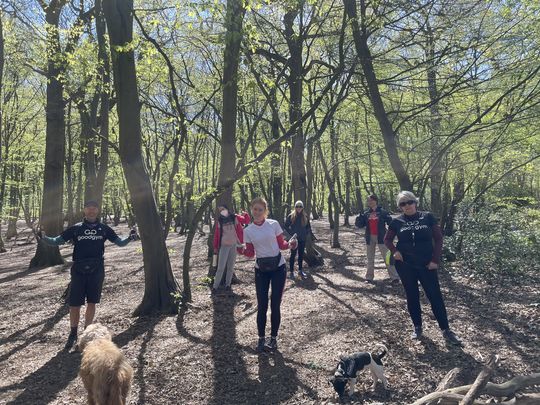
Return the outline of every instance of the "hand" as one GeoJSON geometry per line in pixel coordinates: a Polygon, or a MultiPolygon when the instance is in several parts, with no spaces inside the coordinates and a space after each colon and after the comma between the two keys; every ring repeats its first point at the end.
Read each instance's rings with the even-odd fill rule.
{"type": "Polygon", "coordinates": [[[438,264],[434,262],[430,262],[427,266],[428,269],[430,270],[434,270],[438,269],[438,264]]]}
{"type": "Polygon", "coordinates": [[[394,259],[397,261],[403,261],[403,258],[400,252],[398,251],[396,251],[393,255],[394,259]]]}
{"type": "Polygon", "coordinates": [[[289,249],[293,250],[297,248],[298,247],[298,243],[295,239],[294,241],[289,242],[289,249]]]}
{"type": "Polygon", "coordinates": [[[36,239],[37,242],[40,242],[42,239],[44,234],[41,229],[41,227],[38,227],[34,232],[36,239]]]}

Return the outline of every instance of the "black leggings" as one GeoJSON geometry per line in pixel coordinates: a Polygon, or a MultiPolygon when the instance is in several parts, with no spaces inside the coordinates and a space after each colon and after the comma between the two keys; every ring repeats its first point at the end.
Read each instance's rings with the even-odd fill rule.
{"type": "Polygon", "coordinates": [[[398,273],[406,292],[408,310],[415,327],[422,327],[421,309],[418,285],[419,280],[430,303],[434,315],[441,329],[449,329],[448,320],[445,306],[439,284],[437,270],[430,270],[425,267],[407,264],[401,261],[396,261],[395,265],[398,273]]]}
{"type": "Polygon", "coordinates": [[[302,270],[304,253],[305,249],[305,241],[298,241],[298,245],[297,249],[292,249],[290,253],[290,257],[289,262],[290,266],[288,270],[293,271],[294,267],[294,263],[297,252],[298,252],[298,268],[300,272],[302,270]]]}
{"type": "Polygon", "coordinates": [[[281,265],[277,270],[270,272],[260,272],[257,268],[255,271],[255,279],[257,302],[258,306],[257,311],[257,325],[259,337],[265,337],[266,317],[268,308],[270,283],[272,287],[271,296],[271,336],[277,336],[281,320],[280,307],[286,280],[286,272],[285,265],[281,265]]]}

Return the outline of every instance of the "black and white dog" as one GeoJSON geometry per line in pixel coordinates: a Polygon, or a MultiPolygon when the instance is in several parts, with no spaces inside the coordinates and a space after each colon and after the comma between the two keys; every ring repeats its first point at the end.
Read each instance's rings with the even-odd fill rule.
{"type": "Polygon", "coordinates": [[[359,352],[346,356],[342,356],[330,381],[340,398],[344,396],[347,383],[349,386],[349,396],[353,395],[356,382],[356,374],[367,366],[370,370],[373,381],[372,389],[375,389],[380,380],[383,384],[385,390],[389,384],[384,374],[384,368],[381,359],[387,354],[388,350],[383,344],[377,345],[378,351],[373,353],[367,352],[359,352]]]}

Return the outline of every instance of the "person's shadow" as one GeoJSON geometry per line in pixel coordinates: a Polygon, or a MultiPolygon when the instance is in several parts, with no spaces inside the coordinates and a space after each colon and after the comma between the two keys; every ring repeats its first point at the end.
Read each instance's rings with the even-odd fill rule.
{"type": "MultiPolygon", "coordinates": [[[[301,384],[297,376],[296,370],[292,367],[286,364],[286,360],[280,352],[277,351],[271,354],[261,354],[258,356],[259,364],[259,368],[258,372],[259,380],[255,387],[252,404],[278,404],[283,402],[292,397],[301,384]]],[[[318,396],[310,387],[302,386],[313,400],[318,396]]]]}

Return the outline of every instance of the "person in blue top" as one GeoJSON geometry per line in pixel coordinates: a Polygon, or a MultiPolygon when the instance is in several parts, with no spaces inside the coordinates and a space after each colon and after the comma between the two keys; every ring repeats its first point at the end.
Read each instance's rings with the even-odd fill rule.
{"type": "Polygon", "coordinates": [[[70,272],[71,278],[68,301],[70,308],[70,323],[71,329],[65,349],[69,350],[76,343],[81,306],[87,304],[85,315],[85,328],[93,322],[96,304],[100,302],[102,287],[104,279],[104,245],[106,239],[120,247],[126,246],[132,240],[139,239],[136,231],[132,230],[129,236],[123,239],[118,236],[111,228],[98,220],[99,208],[97,201],[87,201],[84,205],[84,220],[66,229],[61,235],[54,237],[47,236],[40,231],[37,235],[38,239],[50,245],[60,246],[71,240],[74,246],[73,253],[73,264],[70,272]]]}

